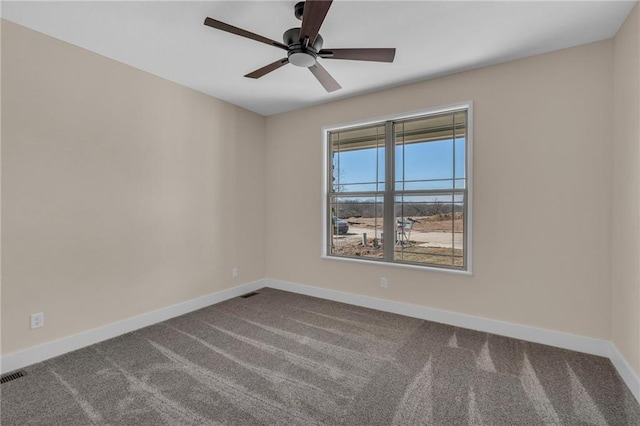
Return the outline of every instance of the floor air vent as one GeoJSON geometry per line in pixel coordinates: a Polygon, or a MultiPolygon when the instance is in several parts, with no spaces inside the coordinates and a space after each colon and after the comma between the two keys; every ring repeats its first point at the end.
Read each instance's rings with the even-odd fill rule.
{"type": "Polygon", "coordinates": [[[5,383],[19,378],[25,376],[25,373],[22,371],[18,371],[13,373],[1,376],[0,379],[0,384],[4,384],[5,383]]]}
{"type": "Polygon", "coordinates": [[[249,293],[239,296],[243,298],[248,298],[259,294],[258,292],[252,292],[250,293],[249,293]]]}

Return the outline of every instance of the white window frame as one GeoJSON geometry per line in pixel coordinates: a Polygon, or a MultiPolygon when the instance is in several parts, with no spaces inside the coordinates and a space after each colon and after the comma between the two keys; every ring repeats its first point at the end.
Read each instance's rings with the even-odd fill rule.
{"type": "Polygon", "coordinates": [[[321,258],[323,259],[362,264],[440,272],[451,274],[468,275],[473,275],[473,145],[473,101],[468,101],[460,103],[422,110],[395,114],[364,120],[322,127],[322,190],[321,194],[322,216],[321,258]],[[465,177],[466,181],[466,220],[464,232],[465,258],[465,269],[455,269],[430,265],[422,265],[393,262],[370,259],[361,259],[328,254],[329,240],[329,231],[328,226],[329,220],[328,195],[330,190],[328,173],[329,149],[329,133],[355,127],[360,127],[377,124],[389,121],[402,120],[457,111],[463,109],[467,109],[467,126],[466,149],[465,155],[466,165],[465,177]]]}

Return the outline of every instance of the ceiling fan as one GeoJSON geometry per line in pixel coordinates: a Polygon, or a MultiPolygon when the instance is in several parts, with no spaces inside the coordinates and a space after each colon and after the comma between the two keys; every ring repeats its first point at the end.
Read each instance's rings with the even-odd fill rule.
{"type": "Polygon", "coordinates": [[[245,77],[257,79],[289,63],[299,67],[307,67],[327,91],[331,92],[342,88],[335,79],[317,62],[318,58],[386,62],[393,62],[395,55],[395,48],[356,48],[322,49],[323,39],[319,33],[320,28],[332,3],[332,0],[308,0],[296,4],[294,8],[294,14],[302,23],[301,27],[291,28],[283,34],[283,43],[256,34],[208,17],[204,21],[205,25],[283,49],[287,52],[287,56],[245,75],[245,77]]]}

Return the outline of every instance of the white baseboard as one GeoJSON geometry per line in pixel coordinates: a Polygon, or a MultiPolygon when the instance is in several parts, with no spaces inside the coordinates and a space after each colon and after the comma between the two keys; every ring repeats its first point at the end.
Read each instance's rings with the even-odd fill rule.
{"type": "Polygon", "coordinates": [[[266,279],[266,286],[272,288],[360,306],[436,322],[499,335],[576,351],[609,358],[637,400],[640,402],[640,378],[635,372],[612,342],[604,340],[496,320],[425,307],[407,303],[397,302],[328,289],[271,279],[266,279]]]}
{"type": "Polygon", "coordinates": [[[586,353],[606,357],[610,357],[610,345],[609,341],[523,325],[426,307],[412,304],[381,299],[333,290],[271,279],[266,279],[266,286],[273,288],[350,304],[421,319],[494,334],[586,353]]]}
{"type": "Polygon", "coordinates": [[[638,401],[640,402],[640,377],[633,369],[615,345],[610,341],[610,352],[609,357],[616,369],[638,401]]]}
{"type": "Polygon", "coordinates": [[[207,295],[133,317],[53,341],[2,356],[0,360],[0,370],[2,374],[58,356],[96,343],[178,316],[230,299],[266,286],[264,280],[258,280],[207,295]]]}

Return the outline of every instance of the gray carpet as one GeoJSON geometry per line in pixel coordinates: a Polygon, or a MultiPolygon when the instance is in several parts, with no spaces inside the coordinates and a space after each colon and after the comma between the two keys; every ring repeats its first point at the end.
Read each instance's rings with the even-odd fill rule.
{"type": "Polygon", "coordinates": [[[1,422],[5,425],[309,425],[640,425],[640,408],[608,359],[271,289],[263,289],[253,298],[237,298],[26,368],[26,376],[1,385],[1,422]]]}

